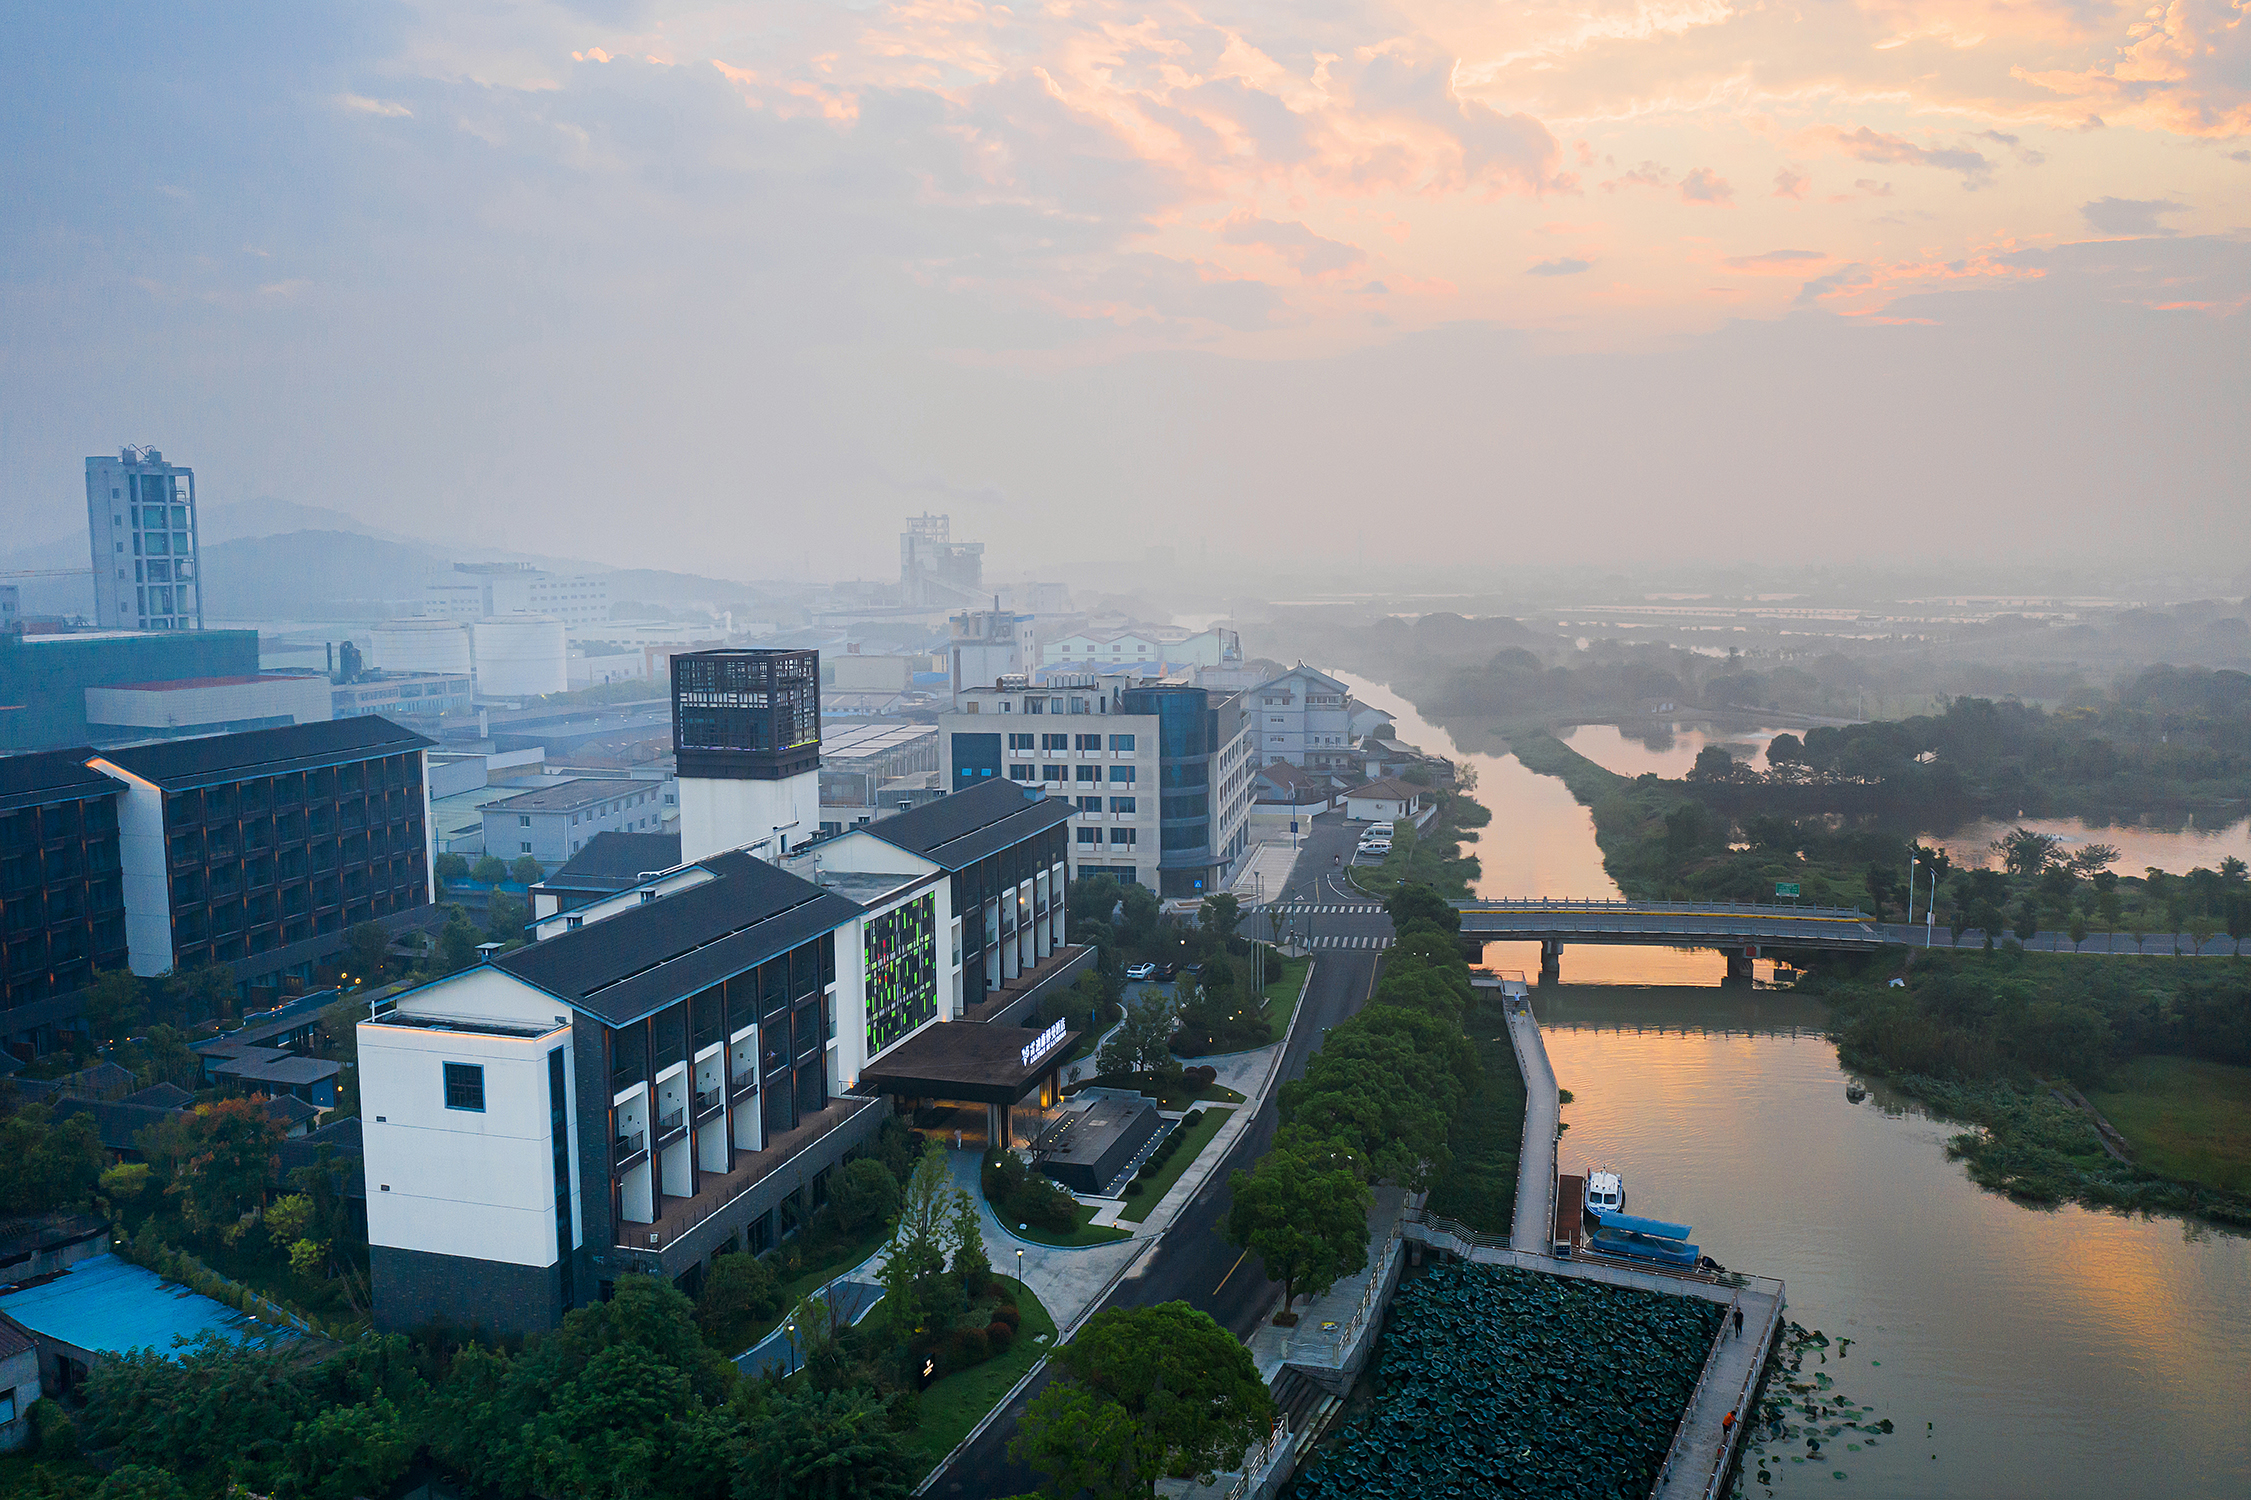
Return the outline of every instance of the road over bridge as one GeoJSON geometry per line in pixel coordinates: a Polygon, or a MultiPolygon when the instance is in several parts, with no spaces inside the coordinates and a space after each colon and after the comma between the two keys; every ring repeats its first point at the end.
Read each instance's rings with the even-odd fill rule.
{"type": "Polygon", "coordinates": [[[1461,914],[1461,934],[1496,941],[1538,941],[1541,945],[1541,982],[1553,983],[1558,975],[1561,949],[1567,942],[1717,948],[1726,953],[1730,978],[1749,978],[1752,960],[1771,950],[1874,951],[1892,940],[1858,909],[1716,903],[1669,903],[1531,898],[1479,900],[1455,903],[1461,914]]]}

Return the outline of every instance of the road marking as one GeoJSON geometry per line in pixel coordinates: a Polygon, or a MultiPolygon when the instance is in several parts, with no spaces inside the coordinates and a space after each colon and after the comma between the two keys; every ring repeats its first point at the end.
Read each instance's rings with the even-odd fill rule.
{"type": "Polygon", "coordinates": [[[1233,1275],[1235,1270],[1239,1268],[1247,1258],[1248,1252],[1247,1247],[1213,1289],[1212,1295],[1216,1297],[1219,1291],[1233,1275]]]}

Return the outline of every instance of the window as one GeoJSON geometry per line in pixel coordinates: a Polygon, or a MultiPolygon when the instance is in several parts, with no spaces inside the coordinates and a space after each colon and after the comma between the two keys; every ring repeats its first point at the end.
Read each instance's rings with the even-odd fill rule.
{"type": "Polygon", "coordinates": [[[1101,838],[1101,830],[1096,828],[1083,827],[1076,830],[1077,843],[1090,846],[1099,845],[1101,838]]]}
{"type": "Polygon", "coordinates": [[[1083,752],[1088,751],[1100,751],[1102,747],[1102,736],[1098,734],[1081,734],[1076,737],[1076,749],[1083,752]]]}
{"type": "Polygon", "coordinates": [[[1076,799],[1077,809],[1082,813],[1099,814],[1103,809],[1103,799],[1098,796],[1081,796],[1076,799]]]}
{"type": "Polygon", "coordinates": [[[582,927],[584,917],[573,915],[566,917],[566,930],[576,930],[582,927]]]}
{"type": "Polygon", "coordinates": [[[13,1422],[18,1418],[16,1388],[12,1388],[0,1393],[0,1426],[13,1422]]]}
{"type": "Polygon", "coordinates": [[[1137,798],[1130,796],[1110,798],[1110,811],[1114,813],[1131,815],[1137,812],[1137,798]]]}
{"type": "Polygon", "coordinates": [[[1026,698],[1025,703],[1025,713],[1037,715],[1045,712],[1046,700],[1037,698],[1026,698]]]}
{"type": "Polygon", "coordinates": [[[1109,831],[1109,844],[1114,847],[1130,847],[1137,843],[1137,830],[1129,828],[1114,828],[1109,831]]]}
{"type": "Polygon", "coordinates": [[[1009,779],[1021,782],[1028,782],[1034,780],[1034,770],[1032,766],[1025,764],[1012,764],[1007,768],[1009,779]]]}
{"type": "Polygon", "coordinates": [[[532,853],[532,844],[526,840],[520,843],[520,853],[527,854],[532,853]]]}
{"type": "Polygon", "coordinates": [[[1109,768],[1109,781],[1114,784],[1133,784],[1135,780],[1136,767],[1128,765],[1114,765],[1109,768]]]}
{"type": "Polygon", "coordinates": [[[1020,751],[1032,751],[1035,747],[1035,735],[1012,733],[1007,736],[1009,749],[1020,751]]]}
{"type": "Polygon", "coordinates": [[[1066,780],[1066,772],[1069,768],[1065,766],[1052,764],[1040,766],[1040,779],[1044,782],[1062,782],[1066,780]]]}
{"type": "Polygon", "coordinates": [[[1076,780],[1081,783],[1098,783],[1101,779],[1101,766],[1083,764],[1076,767],[1076,780]]]}
{"type": "Polygon", "coordinates": [[[1066,734],[1046,734],[1041,737],[1043,751],[1064,752],[1070,748],[1070,736],[1066,734]]]}
{"type": "Polygon", "coordinates": [[[481,1112],[485,1110],[483,1067],[479,1065],[448,1062],[443,1065],[445,1097],[445,1107],[449,1109],[481,1112]]]}
{"type": "Polygon", "coordinates": [[[1110,747],[1113,752],[1133,752],[1135,748],[1135,736],[1131,734],[1112,734],[1110,738],[1110,747]]]}
{"type": "Polygon", "coordinates": [[[532,824],[531,817],[527,814],[519,814],[519,826],[529,828],[532,824]]]}

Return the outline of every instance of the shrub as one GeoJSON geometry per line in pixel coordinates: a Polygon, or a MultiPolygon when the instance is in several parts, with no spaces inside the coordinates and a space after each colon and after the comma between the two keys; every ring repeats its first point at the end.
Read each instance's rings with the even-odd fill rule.
{"type": "Polygon", "coordinates": [[[1175,1132],[1175,1139],[1183,1132],[1193,1129],[1201,1123],[1205,1113],[1200,1109],[1189,1111],[1183,1120],[1180,1131],[1175,1132]]]}
{"type": "Polygon", "coordinates": [[[1190,1085],[1199,1089],[1213,1086],[1217,1079],[1217,1068],[1207,1064],[1189,1068],[1184,1071],[1184,1077],[1190,1085]]]}
{"type": "Polygon", "coordinates": [[[946,1352],[946,1364],[953,1370],[968,1369],[990,1358],[993,1351],[986,1330],[974,1327],[962,1327],[954,1330],[947,1341],[946,1352]]]}
{"type": "Polygon", "coordinates": [[[36,1439],[36,1451],[43,1456],[54,1458],[74,1458],[79,1451],[78,1434],[75,1424],[60,1403],[49,1397],[43,1396],[32,1404],[29,1413],[36,1439]]]}
{"type": "Polygon", "coordinates": [[[1002,1303],[995,1307],[992,1314],[992,1321],[997,1324],[1005,1323],[1013,1330],[1020,1326],[1021,1315],[1018,1307],[1012,1303],[1002,1303]]]}
{"type": "Polygon", "coordinates": [[[984,1330],[985,1338],[990,1348],[990,1355],[995,1356],[1005,1353],[1011,1346],[1017,1334],[1015,1326],[997,1319],[984,1330]]]}

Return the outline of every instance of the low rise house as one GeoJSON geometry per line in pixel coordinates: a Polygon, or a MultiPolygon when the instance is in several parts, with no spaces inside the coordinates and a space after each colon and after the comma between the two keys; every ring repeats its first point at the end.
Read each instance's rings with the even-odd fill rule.
{"type": "Polygon", "coordinates": [[[21,1450],[33,1437],[29,1409],[41,1396],[37,1342],[29,1333],[5,1318],[0,1316],[0,1453],[21,1450]]]}
{"type": "Polygon", "coordinates": [[[1346,816],[1352,820],[1395,821],[1412,819],[1420,812],[1429,793],[1427,789],[1397,780],[1383,780],[1352,789],[1345,794],[1346,816]]]}

